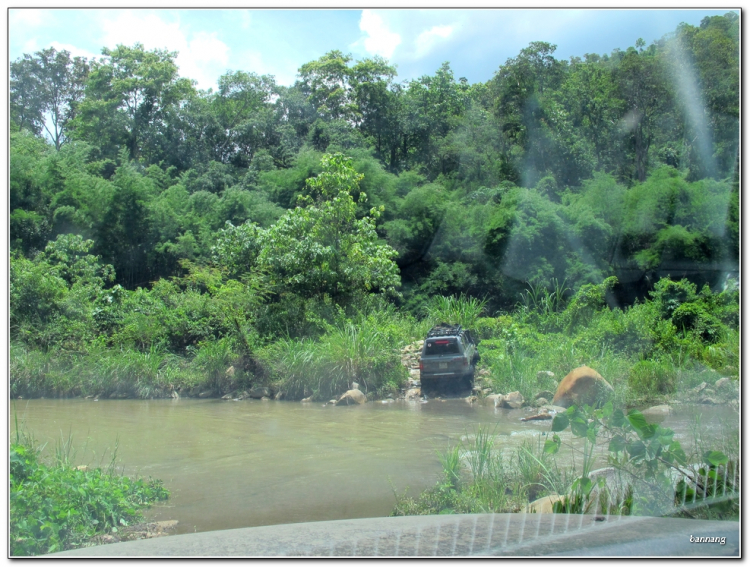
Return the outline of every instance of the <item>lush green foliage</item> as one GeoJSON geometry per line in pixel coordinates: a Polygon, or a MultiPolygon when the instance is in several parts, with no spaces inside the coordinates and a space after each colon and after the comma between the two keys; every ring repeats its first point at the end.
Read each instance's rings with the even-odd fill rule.
{"type": "MultiPolygon", "coordinates": [[[[570,427],[574,437],[584,439],[582,475],[574,481],[565,497],[554,505],[554,511],[564,513],[584,513],[592,506],[607,513],[650,515],[672,514],[703,506],[717,506],[731,514],[737,512],[736,503],[739,494],[735,488],[738,480],[737,461],[728,467],[729,459],[722,451],[710,450],[693,457],[701,466],[693,466],[679,441],[674,439],[674,432],[657,424],[649,424],[641,412],[633,409],[626,414],[609,402],[602,408],[595,410],[586,406],[579,408],[572,406],[564,413],[556,415],[551,426],[551,432],[560,432],[570,427]],[[594,482],[589,476],[594,458],[595,445],[601,440],[608,443],[609,462],[626,480],[620,500],[611,493],[618,491],[613,487],[607,487],[604,477],[594,482]],[[602,490],[599,500],[592,502],[594,488],[598,485],[602,490]]],[[[556,433],[545,442],[544,451],[549,454],[557,453],[562,443],[560,437],[556,433]]]]}
{"type": "Polygon", "coordinates": [[[112,465],[108,470],[74,467],[60,452],[53,464],[45,464],[40,458],[40,448],[19,439],[10,445],[10,556],[40,555],[77,547],[85,544],[95,535],[116,532],[120,526],[127,526],[142,519],[140,510],[154,502],[168,498],[169,494],[158,480],[133,479],[116,474],[112,465]]]}
{"type": "Polygon", "coordinates": [[[398,381],[390,350],[421,336],[426,325],[443,321],[473,326],[486,342],[486,364],[496,385],[530,394],[538,366],[561,375],[582,362],[605,370],[622,398],[628,383],[634,395],[666,393],[694,381],[703,366],[735,376],[739,358],[737,294],[715,292],[739,264],[739,39],[737,15],[729,13],[677,31],[653,43],[567,61],[554,59],[555,45],[536,41],[502,64],[491,81],[470,85],[444,64],[431,75],[397,83],[395,68],[379,57],[357,61],[336,50],[302,66],[294,86],[277,86],[272,77],[239,70],[221,76],[216,91],[197,91],[176,67],[174,52],[119,45],[91,61],[49,48],[11,62],[10,209],[11,394],[15,395],[90,394],[168,395],[171,391],[235,391],[262,383],[322,396],[358,379],[376,392],[398,381]],[[382,296],[410,315],[378,323],[400,331],[357,326],[382,296]],[[336,368],[335,388],[314,382],[329,368],[336,368]],[[320,360],[303,372],[305,358],[320,360]]]}

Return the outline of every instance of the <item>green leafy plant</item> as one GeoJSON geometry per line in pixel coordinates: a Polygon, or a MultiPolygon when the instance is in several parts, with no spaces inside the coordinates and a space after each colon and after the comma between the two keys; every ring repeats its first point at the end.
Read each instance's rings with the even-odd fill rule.
{"type": "Polygon", "coordinates": [[[114,452],[110,466],[105,469],[100,468],[74,467],[71,460],[74,454],[71,437],[63,438],[56,449],[56,458],[52,464],[47,464],[40,459],[41,448],[32,444],[29,436],[19,434],[17,428],[16,441],[10,445],[10,555],[15,556],[28,556],[56,552],[85,545],[96,535],[117,532],[120,527],[130,525],[142,519],[141,510],[154,502],[167,499],[169,495],[161,481],[152,479],[133,479],[116,474],[114,468],[114,452]]]}
{"type": "Polygon", "coordinates": [[[727,468],[722,472],[717,468],[727,464],[728,458],[721,451],[708,451],[702,456],[706,464],[696,468],[688,465],[687,457],[679,441],[674,439],[674,431],[656,424],[649,424],[641,412],[632,410],[626,414],[608,402],[604,407],[595,410],[587,406],[580,408],[573,406],[554,417],[552,425],[553,437],[545,442],[544,451],[553,455],[559,451],[562,441],[557,433],[570,428],[573,436],[584,440],[582,474],[575,480],[568,494],[553,507],[556,512],[581,513],[600,503],[590,501],[595,487],[605,488],[603,478],[596,483],[590,478],[595,446],[600,440],[607,443],[610,464],[628,475],[629,485],[624,491],[626,498],[614,504],[618,512],[632,514],[652,514],[673,513],[675,509],[683,509],[688,499],[693,505],[699,498],[706,502],[713,497],[732,498],[727,491],[735,489],[735,482],[727,483],[727,468]]]}

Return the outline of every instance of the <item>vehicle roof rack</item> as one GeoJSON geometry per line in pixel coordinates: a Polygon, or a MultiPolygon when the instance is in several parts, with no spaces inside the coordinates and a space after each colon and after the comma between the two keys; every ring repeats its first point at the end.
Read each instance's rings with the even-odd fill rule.
{"type": "Polygon", "coordinates": [[[461,325],[449,325],[445,323],[441,323],[441,324],[434,326],[428,333],[427,337],[451,336],[460,334],[462,330],[461,325]]]}

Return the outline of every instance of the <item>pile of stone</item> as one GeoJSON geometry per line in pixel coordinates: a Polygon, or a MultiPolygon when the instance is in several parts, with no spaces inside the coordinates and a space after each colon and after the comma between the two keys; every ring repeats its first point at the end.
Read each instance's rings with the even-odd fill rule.
{"type": "Polygon", "coordinates": [[[421,353],[424,342],[424,340],[419,340],[402,348],[400,352],[402,365],[406,367],[409,373],[408,385],[407,389],[415,388],[420,386],[420,375],[419,366],[421,358],[421,353]]]}
{"type": "Polygon", "coordinates": [[[687,391],[684,396],[684,401],[705,404],[719,404],[738,399],[739,393],[739,380],[726,377],[724,377],[715,381],[713,385],[709,385],[705,380],[699,385],[687,391]]]}

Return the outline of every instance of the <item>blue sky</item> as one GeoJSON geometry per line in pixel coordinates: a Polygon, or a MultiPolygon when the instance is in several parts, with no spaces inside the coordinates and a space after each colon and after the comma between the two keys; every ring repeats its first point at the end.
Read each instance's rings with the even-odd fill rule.
{"type": "Polygon", "coordinates": [[[534,40],[557,44],[556,58],[563,59],[588,53],[609,53],[616,48],[626,49],[642,37],[648,44],[674,30],[681,21],[697,26],[706,15],[723,15],[728,10],[554,9],[342,9],[320,10],[279,9],[260,10],[234,9],[43,9],[11,9],[9,17],[10,60],[49,46],[70,51],[75,55],[99,56],[102,48],[141,42],[148,48],[166,48],[180,53],[177,60],[182,76],[197,80],[199,89],[215,86],[218,78],[228,70],[243,70],[274,75],[279,84],[292,84],[300,66],[334,49],[349,53],[357,60],[379,54],[397,66],[399,81],[434,73],[444,61],[449,61],[456,77],[466,77],[471,83],[489,80],[500,65],[534,40]]]}

